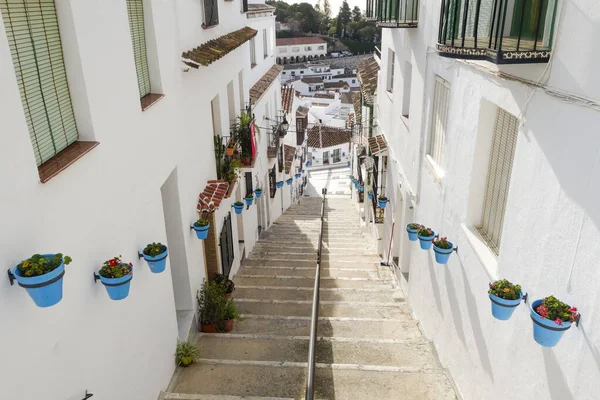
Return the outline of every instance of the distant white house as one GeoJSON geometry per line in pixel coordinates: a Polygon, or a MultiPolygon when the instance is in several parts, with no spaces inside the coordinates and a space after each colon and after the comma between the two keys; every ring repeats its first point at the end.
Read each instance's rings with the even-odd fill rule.
{"type": "Polygon", "coordinates": [[[315,124],[308,130],[307,139],[308,167],[312,168],[319,167],[344,165],[350,163],[350,156],[349,152],[350,146],[350,132],[348,129],[332,127],[321,124],[315,124]]]}
{"type": "Polygon", "coordinates": [[[277,48],[276,59],[277,64],[284,64],[297,63],[315,60],[324,59],[326,58],[327,50],[327,42],[320,37],[312,36],[307,37],[287,38],[280,38],[276,39],[276,44],[277,48]]]}
{"type": "MultiPolygon", "coordinates": [[[[282,83],[286,83],[291,81],[296,80],[300,77],[321,77],[325,81],[329,81],[335,76],[345,76],[345,67],[339,67],[335,68],[330,66],[327,62],[320,62],[322,61],[312,62],[291,64],[286,64],[281,74],[282,83]]],[[[356,85],[359,85],[356,76],[355,77],[356,85]]]]}
{"type": "Polygon", "coordinates": [[[302,95],[309,95],[313,92],[320,91],[324,89],[324,85],[322,77],[305,77],[307,78],[302,78],[291,83],[290,87],[291,86],[302,95]]]}

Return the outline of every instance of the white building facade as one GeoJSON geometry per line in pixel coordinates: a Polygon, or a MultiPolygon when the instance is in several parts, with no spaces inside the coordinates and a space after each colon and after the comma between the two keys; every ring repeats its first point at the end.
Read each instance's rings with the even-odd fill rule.
{"type": "Polygon", "coordinates": [[[277,52],[277,57],[276,62],[279,64],[297,63],[325,59],[327,54],[327,42],[323,39],[317,36],[305,36],[307,37],[285,38],[279,38],[276,40],[277,52]]]}
{"type": "Polygon", "coordinates": [[[378,237],[383,260],[392,266],[426,335],[431,339],[444,366],[448,368],[464,400],[509,398],[518,399],[598,399],[600,323],[596,317],[599,307],[594,283],[600,279],[597,261],[600,251],[600,188],[600,139],[594,127],[600,125],[599,77],[586,72],[585,66],[598,63],[595,52],[577,52],[571,43],[579,38],[585,48],[590,42],[587,34],[599,27],[600,4],[576,0],[572,2],[511,2],[502,0],[483,2],[476,15],[472,9],[464,10],[468,2],[422,0],[392,22],[371,12],[383,30],[380,66],[373,104],[365,107],[362,99],[358,109],[363,109],[361,131],[374,148],[363,143],[368,161],[356,162],[372,182],[365,188],[390,199],[384,210],[364,199],[364,217],[378,237]],[[555,348],[542,347],[533,340],[529,303],[551,295],[578,309],[582,316],[578,326],[572,325],[555,348]],[[518,307],[508,322],[492,318],[487,284],[501,278],[520,284],[530,299],[518,307]],[[426,225],[458,247],[445,266],[436,263],[433,251],[424,251],[408,240],[405,225],[414,222],[426,225]]]}

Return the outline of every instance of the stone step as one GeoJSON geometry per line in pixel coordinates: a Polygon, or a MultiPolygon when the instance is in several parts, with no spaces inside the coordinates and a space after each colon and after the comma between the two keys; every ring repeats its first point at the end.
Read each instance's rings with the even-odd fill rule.
{"type": "MultiPolygon", "coordinates": [[[[351,317],[364,318],[368,317],[399,320],[406,320],[411,318],[406,305],[402,303],[356,303],[348,304],[343,302],[329,303],[320,302],[319,309],[319,316],[326,317],[351,317]]],[[[238,305],[238,310],[243,314],[271,315],[284,316],[311,316],[312,312],[312,301],[286,303],[267,300],[259,301],[254,301],[250,299],[242,299],[236,298],[234,302],[238,305]]]]}
{"type": "MultiPolygon", "coordinates": [[[[373,302],[377,303],[394,302],[399,302],[406,301],[400,291],[375,289],[368,290],[356,289],[321,288],[320,293],[320,301],[360,302],[373,302]]],[[[313,288],[281,287],[249,286],[238,286],[235,289],[234,296],[238,298],[273,300],[293,300],[308,301],[312,300],[313,292],[313,288]]]]}
{"type": "MultiPolygon", "coordinates": [[[[250,286],[283,286],[288,287],[290,286],[314,288],[314,278],[310,278],[278,276],[277,277],[260,275],[256,276],[246,275],[235,275],[234,279],[235,285],[250,286]]],[[[320,287],[325,288],[351,288],[374,289],[388,289],[392,288],[391,282],[386,282],[377,280],[330,278],[323,278],[320,283],[320,287]]]]}
{"type": "MultiPolygon", "coordinates": [[[[173,392],[180,393],[271,397],[304,399],[306,372],[305,363],[240,362],[225,360],[202,359],[200,363],[182,369],[179,380],[173,392]]],[[[456,396],[449,380],[443,372],[419,373],[409,369],[404,371],[398,368],[368,368],[358,365],[329,365],[317,364],[315,375],[315,399],[344,399],[361,400],[388,399],[455,400],[456,396]]]]}
{"type": "MultiPolygon", "coordinates": [[[[422,371],[432,372],[441,369],[435,357],[431,345],[423,340],[356,339],[334,340],[326,338],[318,341],[316,347],[316,362],[328,364],[347,364],[392,366],[418,369],[422,371]]],[[[285,362],[307,362],[309,337],[278,336],[260,335],[247,335],[233,334],[203,334],[196,337],[203,358],[216,359],[242,360],[247,361],[255,360],[285,362]]]]}
{"type": "Polygon", "coordinates": [[[219,395],[197,394],[171,393],[162,392],[158,400],[295,400],[292,398],[269,397],[255,396],[239,396],[219,395]]]}
{"type": "MultiPolygon", "coordinates": [[[[255,266],[259,267],[264,266],[283,266],[306,267],[310,267],[312,268],[316,267],[316,260],[291,260],[280,257],[271,257],[268,259],[245,259],[243,266],[255,266]]],[[[336,261],[322,260],[321,265],[322,269],[329,268],[347,268],[368,269],[375,268],[380,265],[380,262],[362,262],[340,261],[336,261]]]]}
{"type": "MultiPolygon", "coordinates": [[[[299,261],[311,261],[316,264],[317,257],[316,253],[264,253],[254,252],[246,259],[251,260],[260,260],[266,262],[277,260],[289,263],[295,263],[299,261]]],[[[321,258],[322,262],[334,261],[335,262],[360,263],[378,263],[382,260],[379,256],[362,254],[350,255],[331,254],[324,252],[321,258]]]]}
{"type": "MultiPolygon", "coordinates": [[[[318,246],[317,240],[316,242],[298,243],[292,242],[284,245],[280,242],[276,243],[274,242],[258,242],[254,248],[261,251],[300,252],[305,252],[316,251],[318,246]]],[[[331,243],[324,242],[321,248],[329,253],[348,253],[356,250],[356,245],[331,243]]],[[[370,251],[370,254],[375,254],[375,247],[368,244],[363,245],[364,249],[370,251]]]]}
{"type": "MultiPolygon", "coordinates": [[[[302,267],[297,268],[292,266],[288,267],[254,267],[244,266],[238,273],[241,275],[256,275],[293,276],[314,277],[315,275],[316,266],[312,268],[302,267]]],[[[393,278],[390,272],[383,268],[380,267],[381,271],[374,269],[370,270],[352,269],[321,269],[321,278],[331,277],[336,278],[340,277],[347,278],[383,279],[392,280],[393,278]]]]}
{"type": "MultiPolygon", "coordinates": [[[[392,321],[379,318],[337,318],[320,316],[318,323],[318,336],[329,338],[367,338],[415,340],[423,338],[416,322],[412,320],[392,321]]],[[[291,336],[310,336],[311,317],[284,317],[260,315],[247,315],[244,319],[235,323],[234,333],[241,334],[261,334],[291,336]]]]}
{"type": "MultiPolygon", "coordinates": [[[[318,236],[307,238],[309,237],[288,236],[290,237],[280,237],[276,240],[275,237],[263,237],[256,243],[259,244],[270,245],[283,247],[289,244],[294,244],[300,246],[310,246],[317,247],[319,240],[318,236]]],[[[371,239],[360,238],[356,239],[350,238],[327,238],[327,240],[323,240],[323,245],[352,247],[356,248],[360,246],[364,246],[373,247],[375,242],[371,239]]]]}

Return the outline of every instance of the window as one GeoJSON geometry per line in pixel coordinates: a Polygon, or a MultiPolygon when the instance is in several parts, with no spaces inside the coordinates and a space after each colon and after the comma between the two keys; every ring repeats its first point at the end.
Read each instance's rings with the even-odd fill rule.
{"type": "Polygon", "coordinates": [[[251,65],[252,67],[256,65],[255,38],[251,38],[249,44],[250,42],[250,55],[251,65]]]}
{"type": "MultiPolygon", "coordinates": [[[[78,140],[78,133],[69,90],[64,62],[57,15],[53,0],[0,0],[0,10],[3,17],[27,124],[36,160],[38,166],[54,157],[60,152],[78,140]]],[[[40,178],[45,182],[40,169],[40,178]]]]}
{"type": "Polygon", "coordinates": [[[281,53],[287,53],[287,48],[283,47],[284,48],[278,48],[278,52],[281,53]]]}
{"type": "Polygon", "coordinates": [[[298,47],[294,47],[293,49],[292,47],[292,52],[299,52],[300,50],[300,48],[298,47]]]}
{"type": "Polygon", "coordinates": [[[294,76],[295,76],[295,71],[291,71],[291,75],[294,76]]]}
{"type": "Polygon", "coordinates": [[[267,58],[268,56],[268,45],[267,30],[265,29],[263,29],[263,54],[264,58],[267,58]]]}
{"type": "Polygon", "coordinates": [[[480,225],[476,228],[492,252],[497,256],[499,252],[502,231],[509,189],[511,175],[518,134],[519,121],[516,117],[502,109],[498,108],[495,121],[483,202],[483,206],[480,225]]]}
{"type": "Polygon", "coordinates": [[[311,51],[312,49],[312,47],[310,46],[305,46],[304,49],[306,51],[311,51]]]}
{"type": "Polygon", "coordinates": [[[438,76],[436,76],[433,100],[432,113],[432,119],[430,135],[430,140],[428,154],[438,167],[443,165],[443,159],[445,139],[447,119],[449,105],[450,83],[438,76]]]}
{"type": "Polygon", "coordinates": [[[304,70],[303,72],[301,69],[300,74],[304,74],[304,70]]]}
{"type": "Polygon", "coordinates": [[[147,55],[144,22],[144,14],[142,0],[127,0],[127,9],[128,13],[130,30],[131,34],[136,71],[140,96],[142,98],[150,93],[150,77],[147,59],[147,55]]]}
{"type": "Polygon", "coordinates": [[[246,194],[246,195],[251,194],[254,192],[252,178],[252,173],[250,172],[246,172],[245,174],[246,194]]]}
{"type": "Polygon", "coordinates": [[[324,50],[325,49],[324,45],[319,45],[318,48],[318,50],[324,50]]]}
{"type": "Polygon", "coordinates": [[[394,78],[394,63],[395,53],[390,48],[388,51],[388,65],[387,78],[388,76],[387,82],[387,86],[386,90],[391,93],[393,92],[394,78]]]}
{"type": "Polygon", "coordinates": [[[339,148],[333,150],[333,163],[337,163],[341,161],[341,159],[340,155],[341,149],[339,148]]]}
{"type": "Polygon", "coordinates": [[[203,0],[204,8],[204,28],[209,27],[217,25],[219,23],[218,18],[218,0],[203,0]]]}
{"type": "Polygon", "coordinates": [[[409,115],[410,101],[411,89],[411,85],[412,67],[410,63],[406,61],[403,73],[403,89],[402,112],[402,116],[408,119],[409,115]]]}
{"type": "Polygon", "coordinates": [[[248,0],[242,0],[242,11],[243,13],[248,12],[248,0]]]}
{"type": "Polygon", "coordinates": [[[356,82],[356,80],[354,79],[352,79],[352,83],[355,84],[356,82]]]}

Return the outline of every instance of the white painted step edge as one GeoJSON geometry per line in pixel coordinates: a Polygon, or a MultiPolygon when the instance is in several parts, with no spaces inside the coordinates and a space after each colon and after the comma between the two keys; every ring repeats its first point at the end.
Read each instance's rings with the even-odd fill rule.
{"type": "Polygon", "coordinates": [[[161,397],[160,395],[159,400],[295,400],[292,398],[266,397],[247,396],[239,397],[241,396],[219,395],[193,394],[175,393],[169,393],[161,392],[161,397]]]}
{"type": "MultiPolygon", "coordinates": [[[[316,340],[326,342],[353,343],[389,344],[405,344],[409,345],[416,344],[427,344],[431,343],[422,339],[393,339],[371,338],[338,337],[337,337],[318,336],[316,340]]],[[[243,334],[221,333],[199,333],[199,337],[209,337],[223,339],[237,339],[274,340],[305,341],[309,341],[310,337],[306,336],[280,335],[258,334],[243,334]]]]}

